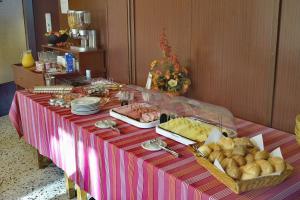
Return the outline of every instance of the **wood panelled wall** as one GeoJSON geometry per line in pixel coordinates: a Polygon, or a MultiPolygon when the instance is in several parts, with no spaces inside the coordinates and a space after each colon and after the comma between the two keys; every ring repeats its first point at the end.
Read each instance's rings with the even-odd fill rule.
{"type": "Polygon", "coordinates": [[[300,59],[298,54],[300,46],[298,34],[300,31],[297,22],[299,15],[299,2],[295,0],[233,0],[229,1],[211,0],[103,0],[99,1],[91,0],[86,1],[70,0],[70,6],[77,4],[78,8],[99,12],[93,23],[98,23],[102,33],[101,45],[106,46],[108,75],[117,81],[136,84],[144,86],[148,72],[151,60],[162,57],[159,47],[159,35],[164,27],[174,51],[184,65],[189,65],[191,70],[192,87],[188,95],[193,98],[224,106],[230,109],[236,116],[270,126],[272,125],[279,129],[292,132],[295,112],[299,112],[299,102],[296,97],[299,97],[299,69],[300,59]]]}
{"type": "Polygon", "coordinates": [[[213,0],[193,0],[192,21],[192,32],[191,45],[192,53],[191,57],[192,63],[191,68],[194,93],[190,96],[202,100],[227,107],[237,116],[267,125],[271,125],[271,118],[275,64],[279,0],[248,0],[244,1],[238,0],[225,1],[213,0]]]}
{"type": "Polygon", "coordinates": [[[34,21],[36,42],[36,48],[38,51],[42,50],[41,44],[42,45],[48,42],[44,34],[46,33],[45,13],[51,13],[52,29],[54,30],[52,31],[59,30],[60,24],[59,14],[58,10],[58,0],[50,0],[52,1],[44,0],[32,0],[33,8],[34,21]]]}
{"type": "Polygon", "coordinates": [[[144,86],[146,81],[149,70],[149,65],[153,59],[163,57],[159,47],[159,36],[164,27],[165,28],[170,43],[173,48],[173,51],[179,56],[182,63],[190,65],[191,51],[191,11],[192,7],[191,6],[192,2],[188,0],[163,0],[165,1],[157,0],[139,0],[135,2],[135,42],[136,52],[135,56],[136,62],[136,84],[144,86]]]}
{"type": "Polygon", "coordinates": [[[276,77],[273,119],[272,123],[273,127],[284,130],[287,130],[294,133],[295,121],[296,114],[300,114],[300,21],[299,23],[300,15],[300,0],[283,0],[282,3],[281,19],[281,23],[278,51],[278,60],[276,77]]]}
{"type": "Polygon", "coordinates": [[[257,0],[248,1],[234,0],[228,1],[208,0],[151,0],[140,0],[135,2],[135,42],[136,52],[135,56],[136,62],[136,82],[139,86],[145,84],[150,61],[161,56],[159,48],[159,34],[164,27],[175,52],[180,56],[182,63],[190,65],[192,82],[192,89],[189,96],[198,99],[227,107],[237,116],[271,126],[271,117],[274,79],[279,0],[269,0],[265,1],[257,0]]]}
{"type": "MultiPolygon", "coordinates": [[[[106,23],[107,7],[107,1],[105,0],[83,0],[85,1],[79,0],[69,0],[69,9],[72,10],[82,10],[91,12],[92,22],[91,27],[89,28],[94,29],[97,31],[97,38],[98,46],[102,48],[106,48],[107,42],[106,43],[107,38],[106,33],[107,27],[106,29],[107,21],[106,23]]],[[[61,29],[68,28],[67,18],[67,14],[60,14],[60,25],[61,29]]],[[[60,4],[59,7],[60,9],[60,4]]]]}
{"type": "Polygon", "coordinates": [[[130,83],[131,71],[130,65],[129,50],[129,35],[128,33],[130,28],[128,23],[129,11],[128,13],[129,6],[127,0],[108,0],[108,13],[107,17],[108,27],[107,33],[108,37],[107,43],[108,43],[107,55],[108,73],[108,77],[112,77],[115,80],[124,83],[130,83]]]}

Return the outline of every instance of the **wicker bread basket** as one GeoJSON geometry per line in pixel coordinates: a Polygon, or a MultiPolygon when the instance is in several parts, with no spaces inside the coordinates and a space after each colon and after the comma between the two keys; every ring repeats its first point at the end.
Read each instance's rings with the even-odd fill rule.
{"type": "Polygon", "coordinates": [[[190,149],[194,154],[198,163],[200,164],[209,171],[212,175],[229,188],[235,193],[238,194],[248,191],[261,188],[274,186],[277,185],[285,180],[292,173],[293,169],[292,165],[287,164],[287,167],[285,171],[280,175],[269,176],[261,177],[249,180],[237,181],[236,181],[221,171],[213,165],[210,161],[205,158],[197,156],[196,152],[195,151],[191,146],[190,149]]]}

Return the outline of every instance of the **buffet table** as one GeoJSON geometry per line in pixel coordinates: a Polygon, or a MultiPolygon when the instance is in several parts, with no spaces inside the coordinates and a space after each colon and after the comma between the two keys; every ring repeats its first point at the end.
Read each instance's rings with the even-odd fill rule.
{"type": "Polygon", "coordinates": [[[83,189],[97,199],[257,199],[299,199],[300,195],[300,146],[296,143],[295,136],[290,134],[240,119],[235,119],[239,136],[254,136],[262,132],[265,142],[266,150],[271,151],[280,145],[284,158],[295,168],[292,176],[278,186],[247,192],[237,195],[217,180],[205,169],[196,162],[193,155],[186,146],[156,134],[155,129],[140,129],[126,123],[117,120],[117,127],[121,130],[120,134],[109,129],[101,130],[94,126],[95,122],[102,119],[113,119],[109,115],[109,109],[119,106],[119,102],[113,100],[101,108],[101,112],[97,114],[86,116],[73,115],[69,109],[51,106],[47,105],[51,95],[43,94],[32,94],[25,91],[18,91],[15,95],[9,115],[12,122],[21,138],[23,136],[27,143],[38,149],[41,154],[49,158],[59,167],[65,171],[67,175],[83,189]],[[140,144],[145,141],[159,136],[173,149],[183,155],[179,159],[164,151],[151,152],[142,148],[140,144]]]}

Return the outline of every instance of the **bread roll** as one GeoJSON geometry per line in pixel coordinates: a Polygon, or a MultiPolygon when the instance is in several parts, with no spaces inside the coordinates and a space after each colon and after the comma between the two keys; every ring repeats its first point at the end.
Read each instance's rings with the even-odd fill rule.
{"type": "Polygon", "coordinates": [[[236,155],[245,156],[246,152],[246,147],[244,146],[235,146],[232,152],[233,155],[236,155]]]}
{"type": "Polygon", "coordinates": [[[242,174],[241,180],[247,180],[251,179],[256,178],[260,175],[261,171],[261,169],[258,164],[257,165],[254,161],[253,163],[246,164],[246,165],[242,167],[241,166],[242,174]]]}
{"type": "Polygon", "coordinates": [[[233,166],[238,166],[238,165],[235,160],[234,160],[231,158],[224,158],[221,163],[221,167],[222,165],[223,169],[227,169],[225,168],[235,165],[233,166]]]}
{"type": "Polygon", "coordinates": [[[232,150],[234,147],[234,143],[232,138],[224,137],[220,139],[218,143],[220,145],[223,150],[232,150]]]}
{"type": "Polygon", "coordinates": [[[233,158],[239,166],[242,166],[246,164],[246,162],[245,158],[239,155],[235,155],[231,158],[233,158]]]}
{"type": "Polygon", "coordinates": [[[245,158],[245,159],[248,165],[249,162],[250,163],[254,162],[254,155],[250,153],[248,153],[245,158]]]}
{"type": "Polygon", "coordinates": [[[223,152],[226,157],[231,158],[233,156],[232,151],[233,150],[224,150],[223,152]]]}
{"type": "Polygon", "coordinates": [[[261,170],[261,176],[265,176],[273,173],[274,171],[273,167],[269,161],[265,160],[257,160],[256,163],[260,166],[261,170]]]}
{"type": "Polygon", "coordinates": [[[204,154],[206,156],[207,156],[213,151],[207,146],[209,145],[203,145],[199,147],[198,150],[204,154]]]}
{"type": "Polygon", "coordinates": [[[241,146],[252,147],[254,146],[250,140],[250,139],[246,137],[241,137],[243,138],[234,138],[233,140],[235,145],[237,146],[241,146]]]}
{"type": "Polygon", "coordinates": [[[232,178],[235,179],[240,179],[240,178],[242,174],[241,170],[236,166],[234,165],[230,166],[229,165],[226,169],[226,173],[232,178]]]}
{"type": "Polygon", "coordinates": [[[212,163],[213,162],[216,160],[218,160],[221,164],[222,161],[225,157],[223,153],[221,151],[217,150],[218,151],[214,151],[209,155],[209,159],[212,163]]]}
{"type": "Polygon", "coordinates": [[[260,150],[256,147],[252,147],[254,148],[249,148],[248,147],[247,152],[252,154],[253,155],[254,155],[260,150]]]}
{"type": "Polygon", "coordinates": [[[279,172],[280,173],[284,171],[286,167],[286,163],[285,162],[282,158],[278,157],[271,157],[267,160],[271,163],[275,170],[275,172],[279,172]]]}
{"type": "Polygon", "coordinates": [[[263,150],[264,151],[259,151],[255,153],[255,160],[267,160],[269,157],[269,153],[267,151],[263,150]]]}
{"type": "Polygon", "coordinates": [[[210,148],[214,151],[220,151],[221,149],[221,148],[218,144],[214,143],[212,143],[208,145],[209,147],[210,148]]]}

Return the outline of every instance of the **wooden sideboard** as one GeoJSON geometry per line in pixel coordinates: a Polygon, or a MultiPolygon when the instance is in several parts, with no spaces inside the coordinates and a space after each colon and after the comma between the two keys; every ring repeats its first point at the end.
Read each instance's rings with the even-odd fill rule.
{"type": "Polygon", "coordinates": [[[44,75],[45,74],[32,71],[30,68],[25,68],[20,64],[13,64],[12,67],[14,79],[14,81],[17,87],[17,89],[28,88],[33,88],[34,86],[41,85],[45,85],[44,75]]]}
{"type": "Polygon", "coordinates": [[[92,77],[106,77],[106,70],[104,60],[104,51],[103,49],[99,49],[90,51],[81,52],[73,50],[69,48],[63,47],[50,46],[46,45],[42,45],[43,50],[46,51],[57,51],[63,54],[66,53],[72,53],[79,62],[80,67],[79,70],[79,74],[84,75],[85,75],[87,69],[91,70],[92,77]]]}
{"type": "MultiPolygon", "coordinates": [[[[25,68],[20,64],[13,64],[12,67],[14,79],[14,81],[17,87],[17,90],[27,88],[32,88],[35,86],[42,86],[46,85],[44,77],[45,74],[41,72],[36,72],[32,70],[34,68],[25,68]]],[[[80,74],[75,72],[76,73],[67,73],[51,75],[55,77],[56,83],[57,84],[66,84],[59,81],[62,79],[67,78],[74,78],[82,76],[80,74]]]]}

